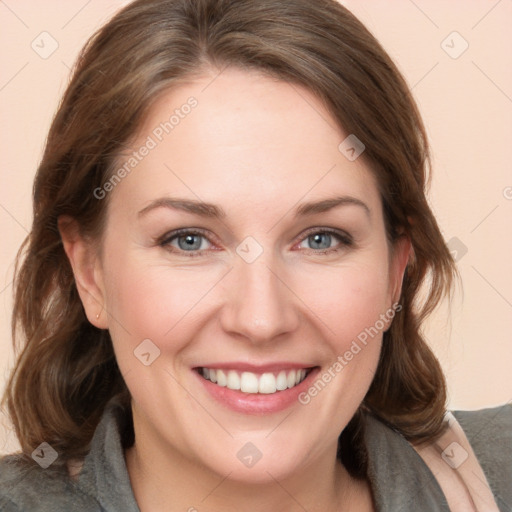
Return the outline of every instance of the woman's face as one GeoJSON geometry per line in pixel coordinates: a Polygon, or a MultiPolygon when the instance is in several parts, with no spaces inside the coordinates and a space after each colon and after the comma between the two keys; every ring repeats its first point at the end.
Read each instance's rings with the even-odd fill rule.
{"type": "MultiPolygon", "coordinates": [[[[243,481],[278,480],[325,457],[334,461],[337,438],[363,399],[376,371],[383,333],[395,311],[408,250],[405,243],[392,251],[386,238],[382,207],[375,179],[362,158],[341,143],[349,134],[339,130],[334,119],[315,96],[303,88],[256,74],[228,69],[215,78],[214,73],[170,91],[156,103],[131,149],[119,158],[117,179],[96,193],[109,201],[107,221],[95,275],[103,310],[96,324],[110,330],[119,366],[132,396],[137,441],[210,470],[243,481]]],[[[99,311],[89,311],[90,319],[99,311]]]]}

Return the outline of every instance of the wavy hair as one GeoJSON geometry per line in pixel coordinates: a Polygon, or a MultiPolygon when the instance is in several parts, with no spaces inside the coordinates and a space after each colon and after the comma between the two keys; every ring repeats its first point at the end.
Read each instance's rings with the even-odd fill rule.
{"type": "Polygon", "coordinates": [[[374,414],[412,442],[435,440],[442,431],[446,400],[445,376],[420,331],[421,323],[450,289],[457,271],[426,198],[430,164],[429,149],[425,129],[407,83],[376,39],[348,10],[333,0],[137,0],[119,12],[88,41],[78,58],[71,79],[50,128],[44,153],[36,174],[33,192],[33,226],[18,256],[15,277],[15,297],[13,315],[13,338],[19,353],[3,397],[24,453],[28,454],[44,439],[59,452],[58,463],[85,456],[106,403],[116,395],[129,410],[129,394],[116,362],[109,333],[92,326],[86,318],[56,224],[61,215],[73,216],[85,236],[98,237],[102,234],[108,199],[100,200],[92,193],[114,173],[116,158],[135,135],[149,109],[163,92],[197,75],[207,67],[254,69],[283,81],[304,86],[322,100],[345,133],[355,134],[366,146],[363,156],[378,180],[389,241],[393,244],[401,232],[410,238],[414,250],[406,269],[400,301],[402,308],[385,335],[377,371],[364,401],[340,436],[338,455],[353,475],[362,476],[364,467],[355,453],[354,443],[361,440],[364,411],[374,414]]]}

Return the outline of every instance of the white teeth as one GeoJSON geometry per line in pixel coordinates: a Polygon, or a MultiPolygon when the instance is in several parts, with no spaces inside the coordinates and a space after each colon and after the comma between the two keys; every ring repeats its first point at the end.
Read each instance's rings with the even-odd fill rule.
{"type": "Polygon", "coordinates": [[[288,388],[291,388],[295,386],[296,378],[296,374],[295,370],[293,370],[289,372],[287,378],[287,384],[288,388]]]}
{"type": "Polygon", "coordinates": [[[204,378],[222,387],[226,387],[233,390],[239,390],[245,393],[250,393],[271,394],[291,388],[297,385],[305,379],[307,373],[306,369],[290,370],[281,370],[277,374],[270,372],[259,374],[248,372],[239,373],[235,370],[226,370],[206,368],[202,368],[201,373],[204,378]]]}
{"type": "Polygon", "coordinates": [[[217,384],[222,387],[226,387],[227,385],[227,377],[223,370],[219,370],[221,369],[217,370],[217,384]]]}
{"type": "Polygon", "coordinates": [[[259,387],[258,392],[264,394],[271,394],[277,392],[276,384],[276,380],[275,376],[271,373],[264,373],[260,378],[259,383],[259,387]]]}
{"type": "Polygon", "coordinates": [[[227,386],[229,389],[236,390],[240,390],[241,386],[241,380],[237,372],[232,370],[231,369],[228,373],[227,380],[227,386]]]}
{"type": "Polygon", "coordinates": [[[256,374],[249,372],[243,372],[241,376],[241,384],[240,391],[247,393],[257,393],[259,388],[258,378],[256,374]]]}
{"type": "Polygon", "coordinates": [[[280,371],[277,377],[276,384],[276,386],[277,390],[281,391],[287,389],[287,379],[286,372],[284,371],[280,371]]]}

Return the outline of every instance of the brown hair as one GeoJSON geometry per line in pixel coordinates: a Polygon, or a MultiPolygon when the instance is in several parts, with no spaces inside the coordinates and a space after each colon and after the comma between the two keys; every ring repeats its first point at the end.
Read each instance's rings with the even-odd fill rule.
{"type": "Polygon", "coordinates": [[[91,326],[85,315],[57,227],[58,216],[68,215],[76,219],[84,235],[100,235],[108,200],[98,200],[92,192],[112,175],[116,157],[135,133],[158,95],[209,66],[220,70],[227,66],[258,70],[283,80],[304,86],[321,98],[345,132],[356,135],[366,146],[363,156],[378,178],[389,240],[393,243],[401,230],[412,241],[413,255],[408,263],[400,301],[402,308],[385,335],[376,376],[360,408],[340,437],[340,457],[354,475],[361,475],[361,467],[350,452],[352,442],[361,438],[361,411],[369,411],[416,443],[435,439],[442,430],[446,396],[445,381],[439,364],[423,338],[419,326],[451,286],[456,268],[424,195],[430,162],[426,133],[414,101],[401,74],[373,36],[348,10],[333,0],[138,0],[124,9],[92,37],[83,50],[49,132],[44,154],[36,175],[33,194],[34,222],[20,255],[15,281],[13,336],[24,341],[4,397],[24,453],[29,453],[44,439],[59,452],[59,462],[84,456],[107,401],[119,395],[129,410],[129,394],[116,363],[109,333],[91,326]],[[429,287],[421,304],[417,299],[420,287],[428,280],[429,287]]]}

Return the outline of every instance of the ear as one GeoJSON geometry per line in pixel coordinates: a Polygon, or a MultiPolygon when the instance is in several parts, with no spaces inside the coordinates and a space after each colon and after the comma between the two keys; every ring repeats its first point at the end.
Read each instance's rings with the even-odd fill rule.
{"type": "Polygon", "coordinates": [[[63,214],[58,220],[58,227],[65,251],[71,265],[79,295],[89,322],[100,329],[107,329],[108,321],[105,305],[105,294],[102,277],[101,266],[97,245],[91,240],[81,235],[78,223],[72,218],[63,214]]]}
{"type": "Polygon", "coordinates": [[[403,234],[398,237],[391,249],[390,270],[390,295],[391,305],[399,302],[401,294],[403,280],[406,267],[409,261],[412,249],[412,245],[410,239],[407,235],[403,234]]]}

